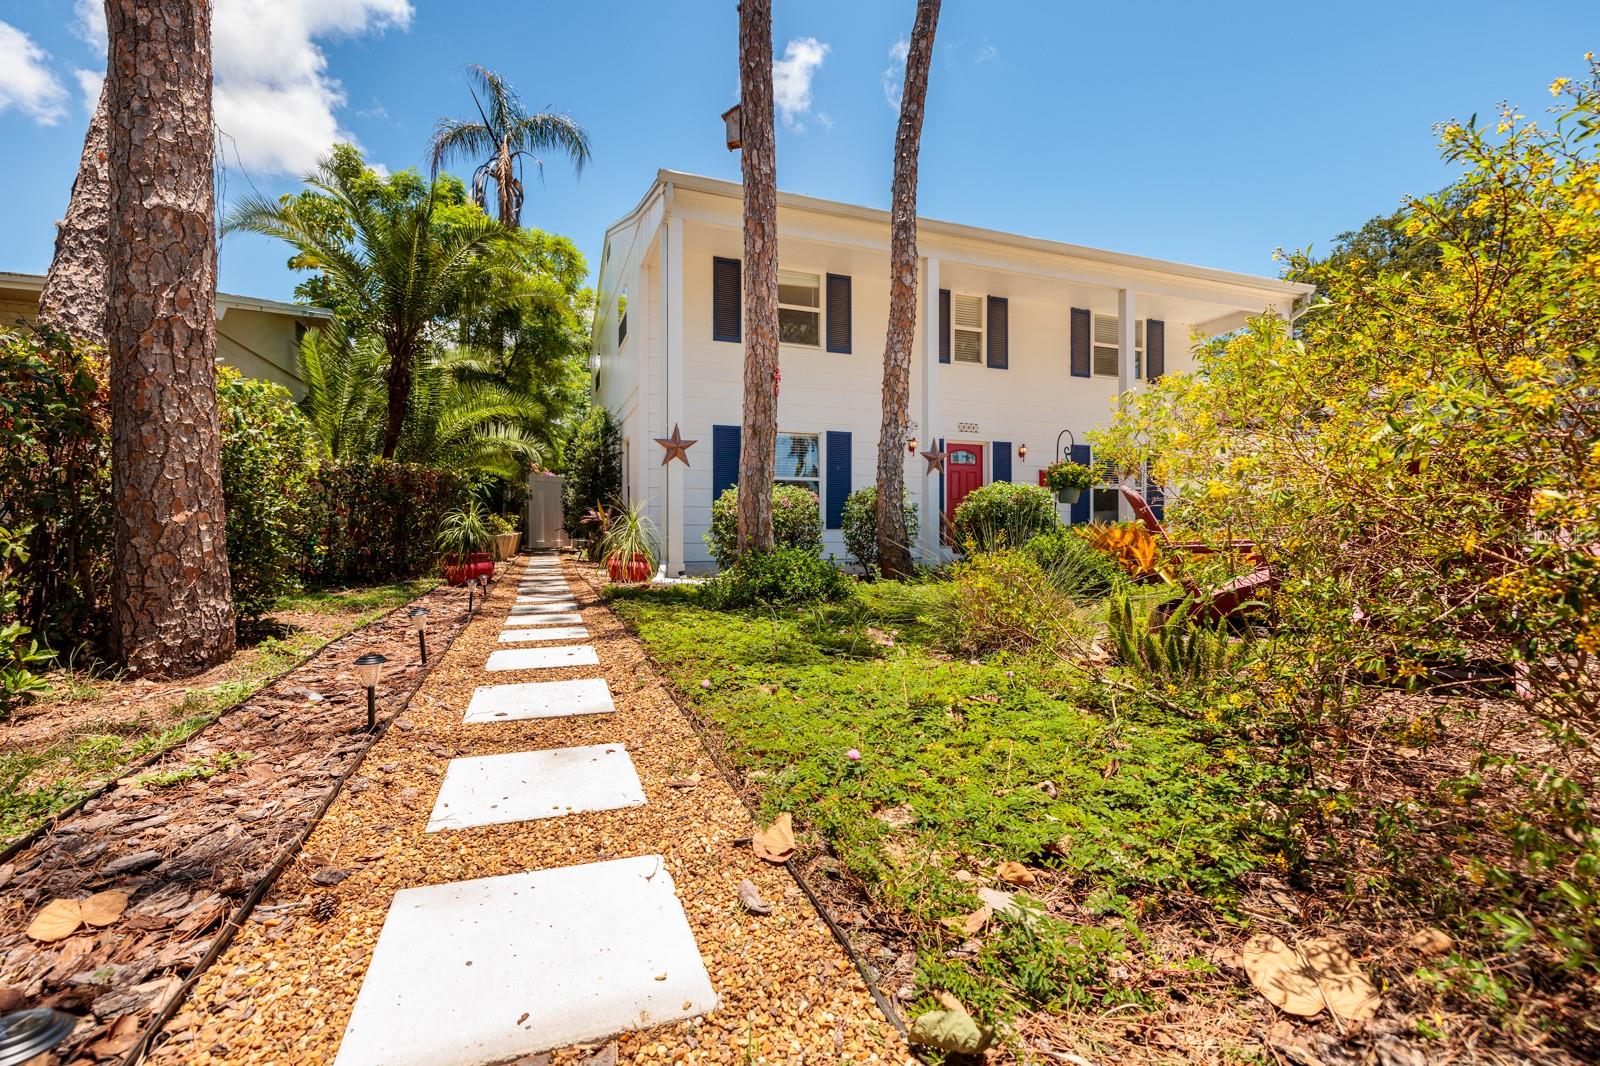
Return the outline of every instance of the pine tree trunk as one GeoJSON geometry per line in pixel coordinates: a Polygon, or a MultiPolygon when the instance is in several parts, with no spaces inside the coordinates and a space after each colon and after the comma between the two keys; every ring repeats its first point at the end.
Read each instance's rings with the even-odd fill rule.
{"type": "Polygon", "coordinates": [[[112,641],[120,661],[135,675],[161,677],[190,676],[232,656],[235,642],[220,473],[218,412],[214,378],[216,261],[213,164],[210,0],[107,0],[110,63],[107,77],[109,201],[107,329],[112,417],[114,552],[112,641]]]}
{"type": "Polygon", "coordinates": [[[739,553],[769,550],[773,544],[772,493],[775,476],[776,413],[778,389],[778,307],[775,145],[772,63],[771,0],[742,0],[739,6],[742,168],[744,204],[744,392],[737,523],[739,553]]]}
{"type": "Polygon", "coordinates": [[[107,158],[107,90],[105,85],[90,121],[66,215],[58,225],[54,252],[39,301],[39,321],[81,340],[104,345],[106,338],[107,256],[109,201],[107,158]]]}
{"type": "MultiPolygon", "coordinates": [[[[895,151],[891,214],[890,299],[883,369],[881,426],[876,487],[877,549],[880,568],[886,578],[910,574],[912,562],[904,514],[904,454],[910,386],[910,367],[917,312],[917,206],[918,160],[931,55],[941,0],[918,0],[913,31],[909,45],[895,151]]],[[[938,516],[923,516],[925,522],[937,522],[938,516]]]]}

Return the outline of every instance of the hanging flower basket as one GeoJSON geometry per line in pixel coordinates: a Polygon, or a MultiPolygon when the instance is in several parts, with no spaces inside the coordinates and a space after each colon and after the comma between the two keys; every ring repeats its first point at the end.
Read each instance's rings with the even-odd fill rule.
{"type": "Polygon", "coordinates": [[[1059,503],[1072,505],[1078,501],[1083,490],[1093,487],[1099,479],[1097,474],[1091,467],[1068,460],[1058,460],[1044,470],[1045,485],[1056,494],[1059,503]]]}

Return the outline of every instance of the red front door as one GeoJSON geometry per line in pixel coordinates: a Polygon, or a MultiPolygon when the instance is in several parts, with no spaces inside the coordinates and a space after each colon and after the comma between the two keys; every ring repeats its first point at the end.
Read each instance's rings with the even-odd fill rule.
{"type": "Polygon", "coordinates": [[[953,518],[956,509],[969,492],[983,485],[983,445],[951,443],[947,446],[946,471],[946,500],[947,516],[953,518]]]}

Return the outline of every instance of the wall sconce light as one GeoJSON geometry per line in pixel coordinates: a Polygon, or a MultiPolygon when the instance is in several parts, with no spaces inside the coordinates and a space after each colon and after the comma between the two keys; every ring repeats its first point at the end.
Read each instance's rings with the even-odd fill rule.
{"type": "Polygon", "coordinates": [[[367,700],[367,732],[375,732],[375,690],[381,674],[382,667],[387,661],[386,657],[379,653],[369,652],[358,657],[354,663],[360,683],[365,687],[367,700]]]}
{"type": "Polygon", "coordinates": [[[908,440],[906,444],[908,455],[915,456],[919,448],[919,441],[917,437],[913,436],[908,440]]]}
{"type": "Polygon", "coordinates": [[[425,665],[428,659],[426,640],[427,619],[430,611],[426,608],[418,607],[412,609],[409,613],[413,629],[417,635],[421,657],[421,662],[425,665]]]}
{"type": "Polygon", "coordinates": [[[59,1045],[76,1028],[77,1018],[64,1012],[47,1008],[36,1008],[10,1012],[0,1016],[0,1064],[20,1064],[30,1062],[59,1045]]]}
{"type": "Polygon", "coordinates": [[[1028,452],[1028,447],[1026,443],[1021,443],[1018,448],[1017,453],[1019,460],[1025,460],[1028,452]]]}

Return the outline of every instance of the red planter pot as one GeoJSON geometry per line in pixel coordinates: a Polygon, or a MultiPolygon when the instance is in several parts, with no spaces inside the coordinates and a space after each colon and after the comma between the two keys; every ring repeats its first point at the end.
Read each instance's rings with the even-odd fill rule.
{"type": "Polygon", "coordinates": [[[455,555],[445,555],[443,562],[443,572],[446,582],[453,586],[462,586],[481,577],[492,577],[494,570],[493,554],[489,552],[475,552],[469,554],[465,563],[460,563],[455,555]]]}
{"type": "Polygon", "coordinates": [[[636,555],[627,561],[617,558],[608,560],[607,566],[610,579],[614,582],[624,582],[635,583],[647,581],[652,577],[648,557],[636,555]]]}

